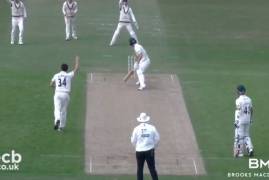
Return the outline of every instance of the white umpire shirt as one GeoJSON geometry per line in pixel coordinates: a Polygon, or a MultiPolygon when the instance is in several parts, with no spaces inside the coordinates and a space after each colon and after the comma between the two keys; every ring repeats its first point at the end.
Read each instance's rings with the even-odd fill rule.
{"type": "Polygon", "coordinates": [[[240,95],[236,100],[236,107],[235,116],[235,120],[237,120],[241,123],[249,123],[251,119],[251,115],[252,103],[251,99],[248,96],[244,95],[240,95]]]}
{"type": "Polygon", "coordinates": [[[160,138],[159,134],[155,127],[152,125],[146,123],[142,123],[135,127],[134,129],[131,138],[131,143],[134,145],[137,152],[141,152],[150,150],[154,148],[158,145],[160,138]]]}
{"type": "Polygon", "coordinates": [[[69,93],[71,90],[71,81],[74,76],[74,72],[72,71],[68,73],[63,71],[60,72],[54,75],[51,81],[54,82],[55,82],[55,93],[60,92],[64,92],[69,93]]]}

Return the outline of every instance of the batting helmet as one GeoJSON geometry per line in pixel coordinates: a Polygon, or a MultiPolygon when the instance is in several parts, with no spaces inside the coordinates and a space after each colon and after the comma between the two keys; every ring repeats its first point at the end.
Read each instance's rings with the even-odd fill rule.
{"type": "Polygon", "coordinates": [[[238,92],[243,93],[247,92],[246,91],[246,89],[244,85],[238,85],[237,88],[238,92]]]}
{"type": "Polygon", "coordinates": [[[122,2],[128,2],[128,0],[122,0],[122,2]]]}
{"type": "Polygon", "coordinates": [[[129,41],[130,46],[132,46],[137,43],[136,39],[134,38],[130,38],[129,41]]]}

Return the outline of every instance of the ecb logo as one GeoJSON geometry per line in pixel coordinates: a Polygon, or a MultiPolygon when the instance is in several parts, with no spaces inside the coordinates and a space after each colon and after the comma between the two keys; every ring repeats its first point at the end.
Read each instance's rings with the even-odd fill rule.
{"type": "Polygon", "coordinates": [[[11,152],[12,153],[7,153],[0,155],[0,162],[7,164],[9,163],[16,164],[20,163],[22,160],[22,156],[14,151],[13,149],[11,152]]]}
{"type": "Polygon", "coordinates": [[[257,159],[251,158],[249,160],[249,169],[257,169],[268,168],[269,170],[269,160],[265,161],[261,159],[257,159]]]}

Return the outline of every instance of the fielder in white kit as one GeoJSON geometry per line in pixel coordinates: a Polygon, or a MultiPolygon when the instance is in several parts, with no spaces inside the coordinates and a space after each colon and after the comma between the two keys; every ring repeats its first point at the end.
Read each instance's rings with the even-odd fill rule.
{"type": "Polygon", "coordinates": [[[240,84],[237,88],[238,97],[236,100],[235,121],[234,123],[235,127],[235,131],[234,152],[234,156],[237,157],[243,157],[244,155],[244,149],[246,149],[248,154],[251,158],[254,154],[253,145],[250,136],[249,131],[252,121],[253,109],[252,104],[252,100],[247,96],[246,95],[246,90],[245,86],[241,85],[240,84]]]}
{"type": "Polygon", "coordinates": [[[57,130],[62,131],[65,127],[66,123],[67,109],[69,102],[70,98],[69,96],[71,89],[71,83],[72,79],[75,75],[79,68],[79,58],[77,55],[75,59],[75,64],[73,69],[71,72],[67,72],[68,70],[68,65],[66,64],[62,64],[61,67],[61,71],[53,76],[53,77],[50,83],[50,86],[55,88],[54,101],[54,118],[55,116],[54,123],[54,129],[57,130]]]}
{"type": "Polygon", "coordinates": [[[137,37],[135,32],[132,27],[132,24],[133,22],[137,29],[139,29],[138,22],[137,24],[136,19],[131,8],[131,7],[128,6],[128,1],[126,0],[120,0],[119,3],[120,14],[119,18],[119,22],[115,31],[113,35],[112,39],[110,43],[110,46],[112,46],[114,45],[121,30],[124,26],[127,29],[131,37],[137,40],[137,37]]]}
{"type": "Polygon", "coordinates": [[[77,12],[78,12],[78,5],[76,1],[72,0],[66,0],[63,4],[62,10],[64,17],[66,28],[65,27],[66,35],[66,40],[71,40],[71,34],[73,39],[78,39],[76,32],[76,24],[75,24],[77,12]]]}
{"type": "Polygon", "coordinates": [[[136,39],[132,38],[130,38],[129,43],[134,49],[135,56],[134,71],[136,71],[138,79],[138,82],[136,82],[137,86],[138,84],[139,86],[138,90],[142,90],[146,88],[144,72],[146,71],[150,64],[150,60],[148,55],[145,49],[141,45],[137,43],[136,39]]]}
{"type": "Polygon", "coordinates": [[[12,24],[11,33],[11,40],[10,42],[13,46],[15,39],[15,35],[17,27],[18,27],[19,31],[19,37],[18,44],[22,45],[23,43],[24,24],[24,20],[27,16],[27,14],[26,9],[24,3],[20,0],[8,0],[8,1],[11,5],[12,24]]]}

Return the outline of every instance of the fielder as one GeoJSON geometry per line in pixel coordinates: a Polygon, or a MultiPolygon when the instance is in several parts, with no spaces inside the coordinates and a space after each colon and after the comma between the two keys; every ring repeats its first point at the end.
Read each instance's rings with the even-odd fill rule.
{"type": "Polygon", "coordinates": [[[79,58],[77,55],[75,59],[75,64],[73,69],[71,72],[67,72],[68,70],[68,65],[66,64],[62,64],[61,67],[61,71],[53,76],[53,77],[50,83],[50,86],[55,88],[54,101],[54,118],[55,116],[54,123],[54,129],[60,131],[62,131],[65,127],[66,123],[67,109],[69,102],[70,98],[69,96],[71,89],[71,83],[72,79],[75,75],[77,72],[79,68],[79,58]]]}
{"type": "Polygon", "coordinates": [[[134,71],[136,71],[138,79],[138,80],[136,83],[136,85],[140,85],[139,86],[138,90],[142,90],[145,89],[146,85],[145,82],[145,78],[144,73],[149,66],[150,64],[150,60],[146,51],[141,45],[137,43],[136,39],[132,38],[130,38],[129,43],[134,49],[135,56],[134,71]]]}
{"type": "Polygon", "coordinates": [[[66,35],[66,41],[71,40],[71,35],[72,33],[72,38],[76,40],[78,39],[76,32],[76,24],[75,26],[76,17],[78,10],[78,6],[76,1],[72,0],[67,0],[63,3],[62,12],[64,16],[65,23],[66,29],[65,27],[66,35]]]}
{"type": "Polygon", "coordinates": [[[13,46],[15,39],[15,35],[17,27],[18,27],[19,31],[19,37],[18,44],[22,45],[23,43],[24,24],[24,20],[27,16],[27,14],[26,9],[24,3],[20,0],[8,0],[8,1],[11,5],[11,11],[12,21],[11,36],[11,40],[10,42],[13,46]]]}
{"type": "Polygon", "coordinates": [[[158,180],[158,175],[155,166],[155,150],[159,142],[160,138],[159,134],[155,127],[152,125],[147,123],[150,121],[150,116],[149,116],[145,113],[141,113],[137,120],[140,124],[134,128],[131,138],[131,142],[135,148],[136,150],[137,170],[137,180],[143,180],[143,173],[144,163],[146,160],[152,179],[153,180],[158,180]]]}
{"type": "Polygon", "coordinates": [[[131,7],[128,6],[128,1],[126,0],[120,0],[119,3],[120,14],[119,18],[119,22],[117,27],[113,35],[112,39],[110,43],[110,46],[112,46],[114,45],[121,30],[124,26],[127,29],[131,37],[137,40],[137,37],[135,32],[132,27],[132,26],[131,22],[132,24],[133,22],[137,29],[139,29],[138,22],[137,24],[136,19],[131,8],[131,7]]]}
{"type": "Polygon", "coordinates": [[[247,96],[246,95],[246,89],[243,85],[239,85],[237,88],[238,97],[235,102],[236,106],[235,115],[235,121],[234,123],[235,127],[235,131],[234,152],[234,156],[237,157],[243,157],[244,155],[244,150],[246,149],[248,154],[251,158],[254,154],[253,146],[249,133],[250,126],[252,122],[252,118],[253,110],[252,103],[251,99],[247,96]]]}

